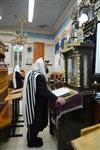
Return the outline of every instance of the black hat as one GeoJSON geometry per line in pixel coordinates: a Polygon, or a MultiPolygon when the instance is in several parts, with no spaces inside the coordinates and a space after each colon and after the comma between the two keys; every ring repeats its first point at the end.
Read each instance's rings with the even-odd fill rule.
{"type": "Polygon", "coordinates": [[[44,62],[49,63],[51,61],[48,60],[44,60],[44,62]]]}

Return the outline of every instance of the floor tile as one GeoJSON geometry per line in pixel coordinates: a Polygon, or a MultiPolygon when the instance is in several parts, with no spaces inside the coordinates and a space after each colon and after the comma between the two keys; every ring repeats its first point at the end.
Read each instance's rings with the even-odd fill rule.
{"type": "Polygon", "coordinates": [[[10,139],[6,142],[1,142],[0,145],[0,150],[31,150],[29,149],[36,150],[57,150],[55,137],[51,136],[49,133],[49,129],[48,127],[44,129],[44,131],[39,133],[39,136],[43,138],[43,142],[44,142],[43,146],[39,148],[29,148],[27,147],[26,134],[27,128],[25,127],[21,127],[16,129],[16,133],[24,134],[23,135],[22,137],[14,137],[8,138],[10,139]]]}

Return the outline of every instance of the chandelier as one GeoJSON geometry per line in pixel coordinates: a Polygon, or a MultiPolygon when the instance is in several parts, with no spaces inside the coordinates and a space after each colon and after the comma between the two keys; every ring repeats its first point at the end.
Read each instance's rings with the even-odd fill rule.
{"type": "Polygon", "coordinates": [[[19,35],[15,38],[17,39],[12,40],[12,44],[17,44],[24,45],[27,41],[27,37],[23,35],[19,35]]]}
{"type": "Polygon", "coordinates": [[[17,21],[17,24],[20,25],[21,28],[20,31],[15,32],[17,33],[16,38],[11,41],[13,45],[14,44],[18,44],[23,45],[27,42],[27,35],[23,33],[23,27],[26,23],[26,21],[23,17],[17,21]]]}

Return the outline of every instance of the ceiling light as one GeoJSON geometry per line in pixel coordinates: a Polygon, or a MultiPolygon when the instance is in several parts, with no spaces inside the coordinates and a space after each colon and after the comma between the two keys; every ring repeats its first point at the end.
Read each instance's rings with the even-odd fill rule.
{"type": "Polygon", "coordinates": [[[12,40],[11,41],[12,44],[17,44],[24,45],[27,41],[27,36],[23,31],[23,27],[26,23],[26,21],[23,17],[17,21],[18,25],[20,25],[21,28],[20,31],[16,31],[17,35],[15,36],[17,37],[12,40]]]}
{"type": "Polygon", "coordinates": [[[32,22],[33,19],[34,7],[35,0],[29,0],[28,11],[28,22],[32,22]]]}
{"type": "Polygon", "coordinates": [[[0,21],[2,19],[1,15],[0,17],[0,21]]]}

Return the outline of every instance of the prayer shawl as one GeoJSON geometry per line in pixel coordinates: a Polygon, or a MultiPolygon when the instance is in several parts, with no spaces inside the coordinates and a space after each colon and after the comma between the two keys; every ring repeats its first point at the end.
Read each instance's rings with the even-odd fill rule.
{"type": "Polygon", "coordinates": [[[15,90],[17,87],[17,83],[15,75],[17,71],[18,72],[21,74],[20,70],[19,65],[16,65],[14,69],[13,78],[13,85],[15,90]]]}
{"type": "Polygon", "coordinates": [[[34,107],[35,109],[35,103],[36,87],[36,79],[39,74],[43,74],[44,76],[46,75],[45,70],[44,63],[42,58],[38,58],[40,59],[37,59],[35,63],[33,64],[33,68],[26,76],[24,81],[23,96],[23,110],[24,118],[26,126],[32,124],[33,124],[35,116],[34,107]]]}
{"type": "Polygon", "coordinates": [[[35,105],[35,101],[36,87],[36,80],[37,76],[41,74],[41,72],[37,71],[31,70],[26,76],[25,78],[23,92],[23,108],[24,108],[23,110],[24,118],[26,126],[32,124],[33,124],[35,115],[34,109],[35,105]]]}
{"type": "Polygon", "coordinates": [[[33,128],[35,132],[37,132],[41,131],[47,126],[48,120],[48,100],[55,101],[57,100],[57,96],[56,96],[49,90],[47,85],[45,69],[43,60],[44,59],[40,58],[34,63],[33,69],[26,75],[24,82],[23,95],[23,113],[26,126],[31,125],[32,125],[33,128]]]}

